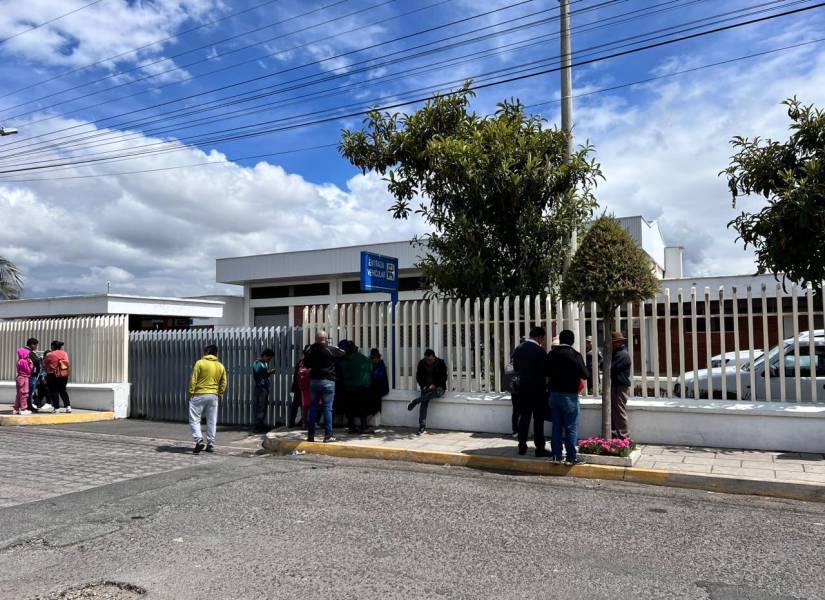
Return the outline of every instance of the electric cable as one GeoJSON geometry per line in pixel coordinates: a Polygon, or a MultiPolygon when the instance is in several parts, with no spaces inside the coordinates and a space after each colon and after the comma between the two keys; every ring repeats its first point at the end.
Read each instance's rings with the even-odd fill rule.
{"type": "MultiPolygon", "coordinates": [[[[206,121],[213,122],[220,121],[229,119],[224,114],[219,120],[214,117],[205,117],[202,119],[196,119],[192,121],[184,123],[180,123],[173,126],[166,126],[160,129],[131,133],[127,133],[107,131],[98,131],[96,134],[87,136],[76,140],[71,140],[60,145],[54,145],[50,148],[62,148],[64,149],[75,148],[82,144],[83,149],[87,149],[104,145],[108,145],[122,141],[129,137],[142,137],[162,133],[166,133],[182,129],[189,123],[194,123],[206,121]],[[93,144],[83,144],[83,141],[92,138],[103,137],[108,136],[112,139],[104,142],[93,144]]],[[[579,57],[588,56],[600,48],[607,48],[614,47],[620,44],[623,46],[628,46],[628,40],[632,40],[640,38],[648,38],[644,41],[651,41],[654,39],[658,39],[665,36],[650,37],[656,33],[682,28],[675,33],[681,33],[698,27],[685,28],[685,26],[694,23],[707,21],[716,17],[741,12],[739,11],[729,11],[729,12],[711,16],[681,24],[659,29],[655,31],[628,37],[586,48],[577,52],[579,57]]],[[[350,88],[359,84],[349,84],[351,85],[338,87],[302,95],[297,97],[298,99],[305,98],[330,96],[327,92],[350,88]]],[[[407,73],[419,71],[427,69],[428,65],[414,67],[406,71],[403,71],[399,74],[394,74],[372,81],[365,82],[368,84],[376,83],[383,79],[390,77],[394,78],[400,75],[407,73]]],[[[45,148],[37,148],[33,150],[29,150],[24,152],[18,152],[2,157],[7,161],[11,158],[23,155],[30,155],[44,152],[49,146],[45,148]]],[[[244,109],[237,111],[233,111],[236,113],[240,112],[247,113],[240,116],[246,116],[267,110],[266,108],[254,110],[244,109]]],[[[486,51],[481,51],[464,56],[476,57],[469,60],[477,60],[477,57],[483,56],[486,51]]],[[[435,63],[435,65],[448,63],[465,57],[457,57],[448,59],[439,63],[435,63]]],[[[526,64],[539,64],[543,63],[546,65],[549,59],[544,59],[526,64]]],[[[715,24],[727,20],[723,19],[704,24],[700,26],[706,26],[710,24],[715,24]]],[[[480,77],[489,75],[489,72],[481,75],[476,75],[469,77],[476,80],[480,77]]],[[[283,100],[278,103],[279,106],[284,106],[295,102],[284,102],[283,100]]],[[[525,47],[536,45],[541,42],[535,42],[532,44],[526,44],[525,47]]],[[[608,26],[606,25],[588,28],[595,29],[601,27],[608,26]]],[[[381,64],[377,67],[383,67],[387,64],[381,64]]],[[[558,57],[553,57],[554,64],[558,57]]],[[[630,14],[637,11],[632,11],[624,14],[630,14]]],[[[286,98],[287,101],[294,100],[291,98],[286,98]]],[[[546,36],[538,36],[539,39],[546,36]]],[[[294,86],[293,88],[306,86],[294,86]]],[[[445,82],[451,84],[455,82],[445,82]]],[[[615,17],[623,16],[622,14],[615,17]]],[[[281,92],[286,90],[278,90],[281,92]]],[[[191,111],[194,113],[199,111],[191,111]]],[[[178,115],[177,118],[183,115],[178,115]]],[[[443,83],[440,85],[446,85],[443,83]]]]}
{"type": "MultiPolygon", "coordinates": [[[[672,39],[661,41],[636,48],[621,51],[602,57],[573,62],[572,67],[582,66],[633,54],[640,52],[739,28],[817,9],[825,6],[825,1],[814,5],[765,16],[687,35],[672,39]]],[[[384,111],[430,100],[431,95],[414,100],[398,102],[392,104],[335,116],[278,127],[215,138],[201,143],[214,143],[248,139],[280,132],[364,115],[377,110],[384,111]]],[[[514,76],[500,80],[472,86],[468,89],[475,91],[560,71],[561,66],[532,73],[514,76]]],[[[117,157],[90,158],[43,166],[31,166],[0,171],[0,173],[7,173],[40,170],[61,166],[93,163],[117,157]]],[[[144,151],[130,156],[137,156],[151,152],[144,151]]],[[[181,144],[181,148],[188,147],[181,144]]]]}
{"type": "Polygon", "coordinates": [[[71,15],[97,4],[98,4],[104,0],[95,0],[73,10],[36,25],[7,37],[0,40],[0,45],[1,45],[8,41],[17,37],[38,29],[71,15]]]}
{"type": "MultiPolygon", "coordinates": [[[[204,166],[209,166],[233,163],[244,160],[249,160],[328,148],[337,147],[339,142],[329,144],[293,149],[270,153],[228,158],[220,161],[212,161],[183,165],[110,173],[26,179],[6,179],[0,178],[0,183],[24,183],[97,178],[148,173],[204,166]]],[[[695,72],[706,69],[798,48],[819,43],[825,42],[825,37],[807,41],[715,62],[677,71],[578,94],[571,97],[575,99],[603,93],[695,72]]],[[[560,102],[560,100],[553,100],[545,102],[525,105],[525,108],[532,108],[560,102]]],[[[74,169],[74,166],[54,168],[54,170],[61,170],[74,169]]]]}
{"type": "Polygon", "coordinates": [[[229,19],[239,15],[248,13],[268,5],[281,1],[282,0],[265,0],[265,1],[242,10],[231,13],[224,16],[181,31],[173,35],[165,37],[132,49],[77,67],[13,90],[0,95],[1,99],[44,84],[78,72],[83,71],[128,55],[133,54],[150,47],[182,37],[187,34],[229,19]]]}
{"type": "MultiPolygon", "coordinates": [[[[533,2],[536,0],[518,0],[517,2],[491,10],[480,13],[437,26],[418,31],[364,47],[306,63],[302,66],[312,66],[338,59],[360,52],[373,49],[406,39],[446,28],[458,24],[481,18],[533,2]]],[[[133,83],[127,82],[114,87],[96,91],[60,101],[50,105],[5,117],[7,121],[50,109],[88,97],[94,96],[133,83]]],[[[179,84],[192,79],[185,78],[179,81],[139,92],[135,94],[106,99],[100,103],[86,106],[83,110],[133,97],[141,94],[179,84]]],[[[253,79],[222,86],[212,91],[217,91],[274,76],[283,72],[279,71],[274,73],[263,75],[253,79]]],[[[337,37],[344,34],[342,33],[329,37],[337,37]]],[[[317,39],[309,44],[319,43],[317,39]]],[[[396,0],[385,0],[386,3],[396,0]]],[[[285,52],[295,50],[291,48],[285,52]]],[[[63,113],[67,115],[73,113],[63,113]]]]}

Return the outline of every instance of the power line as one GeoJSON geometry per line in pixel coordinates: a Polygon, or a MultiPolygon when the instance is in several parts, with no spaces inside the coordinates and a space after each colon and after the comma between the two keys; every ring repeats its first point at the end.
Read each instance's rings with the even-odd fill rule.
{"type": "MultiPolygon", "coordinates": [[[[334,143],[257,155],[233,157],[218,161],[212,161],[167,167],[98,174],[26,179],[0,179],[0,183],[23,183],[113,177],[197,167],[218,165],[294,153],[336,147],[338,143],[334,143]]],[[[686,74],[785,51],[819,43],[825,42],[825,38],[817,39],[749,54],[660,75],[612,86],[574,95],[573,98],[581,98],[665,79],[677,77],[686,74]]],[[[550,101],[525,105],[525,108],[534,108],[560,102],[559,99],[550,101]]],[[[62,170],[75,168],[71,166],[58,168],[53,170],[62,170]]]]}
{"type": "MultiPolygon", "coordinates": [[[[650,44],[636,48],[621,51],[605,56],[573,62],[574,67],[587,65],[677,43],[776,19],[782,17],[809,11],[825,6],[825,1],[813,5],[749,20],[650,44]]],[[[354,112],[327,117],[313,121],[309,121],[272,128],[200,141],[199,143],[219,143],[253,138],[271,134],[365,115],[376,110],[384,111],[420,103],[432,98],[428,96],[354,112]]],[[[559,66],[532,73],[514,76],[492,82],[470,86],[470,90],[478,90],[535,77],[559,71],[559,66]]],[[[102,158],[90,158],[49,165],[5,170],[0,173],[9,173],[47,169],[62,166],[96,163],[117,158],[118,156],[102,158]]],[[[169,150],[145,151],[120,156],[137,156],[161,153],[169,150]]],[[[182,144],[171,151],[176,151],[196,144],[182,144]]],[[[222,133],[218,131],[210,134],[222,133]]]]}
{"type": "MultiPolygon", "coordinates": [[[[438,26],[425,29],[358,49],[314,61],[304,66],[310,66],[322,64],[331,60],[338,59],[363,51],[377,48],[401,40],[446,28],[458,24],[481,18],[533,2],[534,0],[518,0],[511,4],[454,21],[438,26]]],[[[33,113],[47,110],[74,101],[116,89],[127,83],[104,90],[100,90],[61,101],[47,106],[6,117],[5,120],[16,119],[33,113]]],[[[130,98],[151,91],[145,90],[134,94],[108,99],[100,103],[86,106],[80,110],[85,110],[116,101],[130,98]]],[[[210,91],[219,91],[254,81],[265,79],[284,72],[284,70],[230,85],[217,88],[210,91]]],[[[187,81],[198,77],[194,77],[170,84],[149,89],[155,90],[161,89],[187,81]]],[[[338,37],[343,33],[328,37],[338,37]]],[[[292,48],[284,52],[292,51],[297,48],[292,48]]],[[[63,114],[74,114],[71,112],[63,114]]],[[[316,43],[321,40],[309,43],[316,43]]],[[[310,45],[306,44],[298,47],[310,45]]]]}
{"type": "MultiPolygon", "coordinates": [[[[19,104],[5,107],[0,110],[5,111],[35,103],[39,101],[61,95],[70,91],[82,88],[154,66],[208,48],[267,29],[319,12],[327,10],[351,0],[337,0],[323,6],[238,34],[146,63],[139,64],[131,68],[111,73],[97,79],[70,87],[35,98],[19,104]]],[[[65,100],[47,107],[57,106],[90,96],[102,93],[137,83],[206,62],[274,40],[317,27],[398,1],[399,0],[385,0],[377,4],[364,8],[315,24],[253,44],[234,49],[229,52],[209,57],[162,71],[152,73],[147,76],[129,81],[107,88],[65,100]]]]}
{"type": "Polygon", "coordinates": [[[220,18],[212,20],[182,31],[174,35],[168,36],[129,50],[99,60],[61,73],[0,95],[1,99],[75,73],[86,70],[99,65],[128,55],[133,54],[145,49],[183,36],[187,34],[204,28],[229,19],[239,15],[251,12],[259,8],[281,1],[279,0],[265,0],[265,1],[248,8],[228,14],[220,18]]]}
{"type": "Polygon", "coordinates": [[[107,174],[85,175],[51,178],[42,178],[23,180],[17,180],[13,179],[7,180],[0,179],[0,184],[6,183],[68,180],[115,176],[150,173],[204,166],[224,165],[243,160],[251,160],[324,149],[337,147],[338,143],[336,143],[318,145],[309,147],[291,149],[276,152],[230,158],[220,160],[189,164],[129,171],[107,174]]]}
{"type": "MultiPolygon", "coordinates": [[[[333,109],[327,109],[320,111],[315,111],[298,115],[276,119],[253,125],[231,128],[227,130],[221,130],[200,134],[198,135],[213,135],[229,131],[236,132],[242,129],[283,122],[303,117],[316,115],[320,113],[327,112],[333,109]]],[[[505,73],[517,68],[532,65],[530,68],[537,68],[548,65],[548,60],[541,60],[516,67],[496,71],[476,76],[476,79],[481,78],[488,78],[495,74],[505,73]]],[[[650,34],[644,34],[596,46],[588,50],[596,49],[602,47],[606,47],[615,46],[621,42],[631,39],[649,37],[646,41],[651,41],[655,39],[659,39],[666,36],[657,36],[650,39],[650,34]]],[[[455,80],[447,82],[443,82],[438,86],[446,86],[461,82],[463,80],[455,80]]],[[[199,136],[190,136],[170,143],[176,143],[182,140],[196,140],[199,136]]],[[[164,145],[171,142],[156,142],[158,143],[149,144],[142,146],[145,147],[164,145]]],[[[48,160],[34,161],[29,160],[28,164],[49,162],[54,159],[46,159],[48,160]]],[[[88,156],[100,156],[106,154],[111,151],[105,151],[92,154],[88,156]]],[[[20,166],[19,163],[11,164],[7,163],[0,166],[1,167],[20,166]]],[[[351,106],[358,106],[358,104],[350,104],[342,108],[348,108],[351,106]]],[[[427,88],[420,88],[414,92],[427,90],[427,88]]],[[[196,143],[202,143],[208,140],[201,140],[196,143]]],[[[106,145],[112,142],[95,145],[106,145]]],[[[665,28],[665,30],[675,28],[673,27],[665,28]]],[[[519,72],[522,72],[530,69],[523,69],[519,72]]],[[[625,47],[632,44],[624,44],[625,47]]],[[[686,31],[684,28],[680,33],[686,31]]],[[[396,97],[391,95],[389,98],[396,97]]],[[[663,30],[657,30],[656,33],[663,30]]],[[[687,29],[695,29],[695,27],[687,29]]],[[[580,57],[582,56],[580,50],[580,57]]],[[[7,159],[12,157],[6,157],[7,159]]]]}
{"type": "Polygon", "coordinates": [[[102,0],[95,0],[73,10],[36,25],[0,40],[0,45],[12,39],[43,27],[92,6],[104,1],[102,0]]]}
{"type": "MultiPolygon", "coordinates": [[[[102,131],[95,134],[69,140],[68,142],[12,153],[2,158],[5,160],[19,156],[27,156],[44,152],[50,148],[61,148],[65,149],[78,148],[88,149],[120,142],[132,137],[143,137],[154,134],[166,133],[180,129],[189,128],[184,126],[194,123],[206,121],[213,122],[238,118],[260,112],[266,112],[266,107],[255,109],[243,109],[222,113],[218,116],[206,117],[189,121],[171,126],[164,126],[159,129],[157,129],[135,133],[128,133],[124,134],[119,132],[102,131]],[[108,138],[108,140],[90,144],[82,142],[96,138],[102,138],[108,138]],[[239,116],[233,117],[227,116],[238,113],[243,113],[239,116]]],[[[740,13],[741,9],[738,11],[731,11],[677,25],[659,29],[655,31],[628,37],[601,44],[577,51],[579,57],[591,55],[600,48],[625,47],[632,45],[629,40],[643,39],[643,41],[652,41],[667,36],[663,35],[655,36],[653,35],[664,31],[677,30],[666,35],[672,35],[676,33],[682,33],[701,27],[720,23],[730,19],[723,19],[707,23],[708,20],[727,15],[740,13]],[[704,23],[700,26],[694,27],[684,27],[696,23],[704,23]]],[[[373,85],[381,82],[382,80],[395,79],[406,73],[418,72],[420,73],[429,71],[431,66],[435,67],[440,64],[448,64],[455,61],[470,62],[484,56],[486,54],[494,54],[498,51],[482,50],[484,51],[477,52],[428,65],[417,66],[405,71],[398,73],[392,73],[386,76],[364,82],[356,83],[318,91],[279,101],[278,104],[280,107],[295,103],[287,101],[301,99],[327,97],[331,95],[329,92],[341,91],[361,85],[373,85]],[[470,60],[466,61],[460,60],[470,56],[470,60]]],[[[614,21],[614,23],[609,23],[602,25],[585,24],[592,26],[586,27],[583,25],[577,28],[586,31],[590,31],[604,27],[613,26],[620,17],[624,17],[641,11],[631,11],[629,12],[614,16],[607,19],[601,19],[595,22],[614,21]]],[[[390,61],[376,65],[368,69],[361,69],[354,71],[348,71],[346,75],[376,68],[381,68],[393,64],[397,61],[390,61]]],[[[176,119],[189,114],[195,114],[203,112],[208,112],[217,108],[221,105],[202,110],[194,110],[187,113],[177,115],[172,119],[176,119]]],[[[539,44],[539,42],[523,44],[531,40],[527,39],[507,46],[518,45],[520,49],[539,44]]],[[[317,81],[265,94],[260,95],[272,95],[272,93],[280,93],[308,85],[314,85],[317,81]]],[[[480,77],[486,77],[493,74],[507,71],[512,69],[504,69],[489,73],[485,73],[481,75],[475,75],[470,78],[477,79],[480,77]]],[[[543,64],[545,67],[551,59],[543,59],[526,64],[535,66],[543,64]]],[[[641,16],[650,16],[647,14],[626,18],[617,22],[625,22],[641,16]]],[[[139,121],[120,123],[119,126],[128,125],[139,123],[139,121]]],[[[537,40],[545,39],[551,36],[538,36],[530,39],[537,40]]],[[[455,83],[455,81],[440,83],[439,85],[446,85],[455,83]]],[[[326,80],[334,79],[341,76],[328,76],[326,80]]],[[[662,12],[668,9],[661,9],[650,13],[655,13],[662,12]]],[[[230,102],[223,105],[232,104],[239,102],[230,102]]],[[[168,120],[166,119],[155,119],[155,122],[161,120],[168,120]]],[[[512,68],[527,66],[525,65],[520,65],[512,68]]],[[[153,121],[144,122],[145,125],[153,121]]],[[[667,2],[656,6],[668,4],[667,2]]],[[[249,101],[249,99],[241,101],[242,102],[249,101]]],[[[506,46],[499,49],[504,50],[506,46]]],[[[755,14],[751,11],[750,15],[755,14]]],[[[695,0],[693,3],[701,0],[695,0]]],[[[73,136],[64,136],[70,138],[73,136]]],[[[418,53],[421,55],[426,53],[418,53]]]]}
{"type": "MultiPolygon", "coordinates": [[[[798,48],[814,44],[825,42],[825,38],[819,38],[817,39],[763,51],[753,53],[742,56],[706,64],[695,67],[663,74],[595,90],[571,96],[576,99],[604,93],[674,77],[710,68],[721,66],[744,60],[763,56],[798,48]]],[[[525,105],[525,108],[535,108],[552,104],[559,103],[561,100],[551,100],[549,101],[525,105]]]]}
{"type": "MultiPolygon", "coordinates": [[[[15,146],[32,139],[39,139],[46,136],[96,124],[123,116],[142,112],[177,102],[212,93],[213,89],[207,91],[162,103],[128,111],[76,125],[59,129],[39,135],[8,142],[2,146],[3,148],[15,146]]],[[[381,23],[406,16],[444,4],[453,0],[439,0],[426,6],[394,16],[384,20],[374,22],[307,43],[284,50],[284,53],[316,43],[374,26],[381,23]]],[[[198,78],[192,77],[174,83],[115,98],[109,99],[103,102],[86,106],[54,116],[41,118],[28,123],[29,126],[63,116],[69,116],[88,109],[137,96],[198,78]]],[[[203,76],[224,70],[226,69],[221,69],[198,76],[203,76]]],[[[38,112],[43,109],[39,109],[31,112],[38,112]]],[[[273,56],[282,52],[268,55],[273,56]]]]}
{"type": "MultiPolygon", "coordinates": [[[[392,65],[400,61],[394,60],[376,64],[368,68],[352,69],[358,65],[371,63],[377,59],[369,59],[364,61],[351,64],[344,68],[336,69],[347,71],[338,75],[314,74],[279,83],[273,91],[243,98],[244,96],[265,90],[273,90],[273,87],[266,87],[223,98],[169,111],[160,115],[174,115],[168,119],[151,117],[143,117],[114,124],[107,127],[129,127],[141,124],[145,125],[163,120],[176,119],[192,114],[210,111],[235,104],[241,104],[294,89],[352,75],[357,73],[392,65]],[[317,80],[288,88],[283,88],[284,85],[313,78],[317,80]],[[224,102],[233,98],[238,99],[224,102]]],[[[12,144],[8,144],[3,148],[18,150],[39,146],[45,148],[61,146],[78,141],[106,136],[121,135],[125,134],[98,131],[84,137],[80,134],[74,134],[50,139],[42,144],[30,142],[23,140],[12,144]],[[71,140],[57,145],[47,145],[62,140],[71,140]]],[[[602,19],[576,27],[584,31],[591,31],[605,26],[597,23],[611,21],[615,24],[673,9],[673,7],[666,9],[653,10],[647,9],[641,9],[602,19]],[[620,16],[637,15],[620,20],[620,16]]],[[[455,43],[409,56],[403,57],[398,60],[407,60],[482,40],[493,36],[506,34],[519,28],[529,27],[544,23],[558,18],[552,18],[525,24],[506,30],[500,30],[496,33],[455,43]]],[[[146,111],[147,109],[137,109],[85,124],[76,125],[35,136],[35,138],[42,138],[81,127],[89,127],[118,117],[146,111]]],[[[447,40],[456,38],[454,35],[442,39],[400,50],[385,56],[389,56],[401,54],[447,40]]],[[[492,25],[465,32],[459,35],[466,35],[484,30],[498,28],[504,23],[520,20],[525,17],[520,17],[492,25]]],[[[598,5],[583,8],[575,12],[583,12],[601,7],[611,2],[604,2],[598,5]]],[[[653,7],[655,8],[671,4],[677,0],[669,0],[653,7]]],[[[707,0],[692,0],[688,5],[706,1],[707,0]]],[[[21,153],[16,153],[5,157],[16,156],[21,153]]],[[[125,136],[135,136],[140,134],[136,133],[125,136]]],[[[172,104],[174,100],[162,104],[172,104]]],[[[540,36],[535,39],[548,36],[540,36]]],[[[424,67],[415,67],[419,69],[424,67]]]]}

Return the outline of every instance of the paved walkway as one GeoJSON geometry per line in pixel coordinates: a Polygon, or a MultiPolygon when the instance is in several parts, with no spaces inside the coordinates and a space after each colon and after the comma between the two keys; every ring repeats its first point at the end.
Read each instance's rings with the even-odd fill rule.
{"type": "MultiPolygon", "coordinates": [[[[641,457],[633,466],[638,468],[657,469],[678,473],[701,474],[761,481],[804,483],[825,485],[825,454],[808,454],[746,450],[648,445],[640,445],[641,457]]],[[[380,428],[372,435],[350,435],[336,431],[336,439],[347,444],[416,450],[525,458],[532,458],[532,447],[526,457],[518,457],[516,440],[507,435],[448,431],[429,431],[422,436],[416,435],[415,430],[402,428],[380,428]]],[[[275,432],[278,437],[289,440],[305,440],[305,433],[297,430],[275,432]]]]}

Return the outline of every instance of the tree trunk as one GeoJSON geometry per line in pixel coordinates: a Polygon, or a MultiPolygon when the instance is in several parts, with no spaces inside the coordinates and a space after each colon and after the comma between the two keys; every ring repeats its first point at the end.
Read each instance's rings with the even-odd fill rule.
{"type": "Polygon", "coordinates": [[[603,330],[603,346],[602,350],[603,358],[602,401],[602,437],[606,439],[612,439],[611,412],[611,367],[613,350],[612,347],[612,333],[614,325],[614,309],[604,309],[603,330]]]}

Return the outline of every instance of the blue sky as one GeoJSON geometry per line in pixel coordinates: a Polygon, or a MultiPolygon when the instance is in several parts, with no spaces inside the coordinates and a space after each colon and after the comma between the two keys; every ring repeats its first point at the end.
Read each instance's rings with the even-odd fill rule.
{"type": "MultiPolygon", "coordinates": [[[[559,54],[557,0],[474,2],[459,0],[279,0],[165,0],[145,1],[103,0],[93,6],[0,43],[0,124],[20,128],[20,135],[0,141],[0,167],[15,168],[142,150],[148,144],[178,151],[0,176],[1,253],[19,262],[27,273],[29,296],[99,291],[110,281],[116,291],[176,295],[214,292],[215,257],[401,239],[426,230],[419,221],[396,222],[385,212],[392,200],[375,174],[362,175],[330,148],[289,153],[293,150],[337,143],[342,127],[359,127],[360,116],[240,140],[214,141],[227,135],[318,119],[449,90],[465,78],[503,77],[530,64],[552,69],[559,54]],[[285,152],[271,157],[223,162],[227,158],[285,152]],[[236,103],[254,94],[268,94],[252,102],[236,103]],[[206,162],[219,164],[163,170],[206,162]],[[174,146],[176,138],[195,147],[174,146]]],[[[825,43],[800,44],[824,37],[825,7],[801,14],[576,68],[574,121],[577,141],[590,140],[607,178],[597,191],[602,208],[621,216],[640,214],[660,222],[668,243],[686,246],[686,271],[692,275],[747,273],[754,263],[724,225],[736,215],[719,172],[726,166],[732,134],[786,136],[786,119],[779,101],[795,93],[806,102],[825,103],[825,43]],[[606,92],[600,90],[791,45],[798,47],[606,92]]],[[[691,32],[746,19],[733,11],[747,10],[751,18],[818,4],[811,1],[713,0],[580,0],[571,6],[576,61],[600,57],[635,37],[636,46],[657,36],[691,32]]],[[[558,122],[559,75],[552,73],[480,90],[473,107],[487,115],[501,99],[516,97],[553,123],[558,122]]],[[[0,0],[0,40],[86,4],[89,0],[0,0]]]]}

